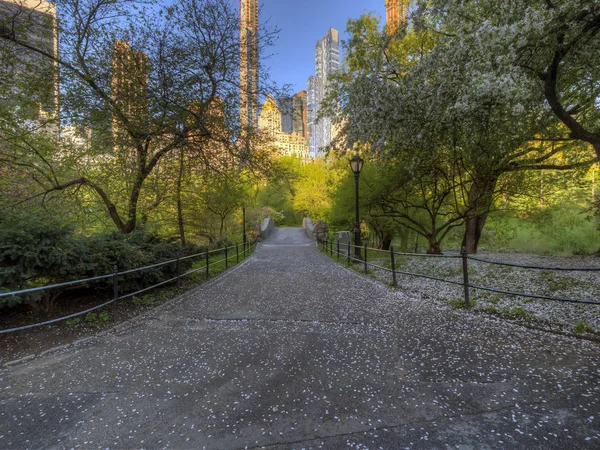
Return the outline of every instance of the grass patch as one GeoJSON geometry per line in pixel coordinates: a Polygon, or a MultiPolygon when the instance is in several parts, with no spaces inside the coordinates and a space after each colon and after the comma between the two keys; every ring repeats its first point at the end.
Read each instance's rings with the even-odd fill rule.
{"type": "Polygon", "coordinates": [[[571,289],[581,284],[579,281],[569,277],[561,276],[552,271],[540,271],[538,278],[540,285],[546,288],[550,293],[554,293],[571,289]]]}
{"type": "Polygon", "coordinates": [[[521,307],[517,307],[512,309],[506,308],[502,311],[502,315],[507,318],[512,319],[528,321],[534,321],[534,316],[521,307]]]}
{"type": "Polygon", "coordinates": [[[487,291],[482,291],[477,293],[477,297],[483,301],[490,303],[493,305],[497,305],[501,300],[501,297],[497,294],[487,291]]]}
{"type": "Polygon", "coordinates": [[[585,322],[579,322],[575,325],[574,330],[574,332],[578,334],[590,333],[594,332],[594,330],[592,326],[585,322]]]}
{"type": "Polygon", "coordinates": [[[495,315],[499,314],[499,313],[498,309],[494,306],[492,305],[490,305],[480,310],[487,314],[495,315]]]}
{"type": "Polygon", "coordinates": [[[178,292],[178,290],[173,288],[169,288],[158,291],[152,292],[148,294],[138,297],[132,297],[132,301],[136,306],[145,307],[153,307],[158,306],[173,298],[178,292]]]}
{"type": "MultiPolygon", "coordinates": [[[[448,300],[448,304],[454,308],[457,309],[467,309],[464,299],[456,298],[448,300]]],[[[472,305],[470,306],[474,306],[476,303],[475,301],[471,299],[470,304],[472,305]]]]}

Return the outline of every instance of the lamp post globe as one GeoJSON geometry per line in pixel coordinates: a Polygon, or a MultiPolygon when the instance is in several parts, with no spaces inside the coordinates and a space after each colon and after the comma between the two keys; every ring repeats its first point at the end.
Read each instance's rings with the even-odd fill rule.
{"type": "Polygon", "coordinates": [[[361,242],[360,229],[359,206],[359,176],[364,164],[364,160],[358,155],[354,155],[349,161],[352,172],[353,170],[355,181],[355,226],[354,230],[355,250],[355,258],[361,260],[361,242]]]}

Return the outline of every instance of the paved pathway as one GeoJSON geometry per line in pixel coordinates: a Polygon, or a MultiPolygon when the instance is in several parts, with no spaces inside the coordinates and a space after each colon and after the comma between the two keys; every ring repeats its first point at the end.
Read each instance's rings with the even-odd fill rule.
{"type": "Polygon", "coordinates": [[[323,255],[296,229],[280,229],[245,263],[187,296],[89,341],[0,371],[0,448],[116,448],[235,449],[263,447],[274,449],[345,448],[447,448],[600,449],[600,350],[597,345],[533,331],[410,298],[338,266],[323,255]]]}

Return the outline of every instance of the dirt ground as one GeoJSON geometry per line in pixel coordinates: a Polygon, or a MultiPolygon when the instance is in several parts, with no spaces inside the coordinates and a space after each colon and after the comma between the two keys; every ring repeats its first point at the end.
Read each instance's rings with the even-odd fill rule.
{"type": "MultiPolygon", "coordinates": [[[[0,335],[0,365],[12,361],[31,355],[37,355],[49,349],[68,344],[80,339],[91,336],[128,320],[174,297],[180,293],[193,288],[199,284],[192,282],[182,284],[180,290],[170,287],[155,290],[147,301],[135,302],[130,298],[120,300],[98,310],[94,311],[95,315],[87,316],[80,316],[79,320],[67,320],[48,325],[0,335]],[[99,317],[101,313],[107,313],[102,315],[104,321],[99,317]]],[[[52,310],[48,313],[32,311],[30,307],[24,306],[10,309],[0,310],[0,330],[35,324],[76,313],[88,309],[105,302],[109,299],[108,294],[100,292],[93,295],[89,293],[74,293],[69,296],[58,301],[52,310]]]]}

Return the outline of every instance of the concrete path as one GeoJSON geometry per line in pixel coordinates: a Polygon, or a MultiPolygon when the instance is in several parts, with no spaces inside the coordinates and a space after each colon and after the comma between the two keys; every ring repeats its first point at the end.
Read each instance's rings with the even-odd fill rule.
{"type": "Polygon", "coordinates": [[[256,448],[283,449],[445,448],[600,449],[600,350],[598,345],[528,330],[496,320],[452,310],[390,290],[383,285],[349,271],[320,254],[298,229],[277,229],[250,260],[192,293],[136,320],[88,341],[0,371],[0,448],[231,449],[256,448]]]}

